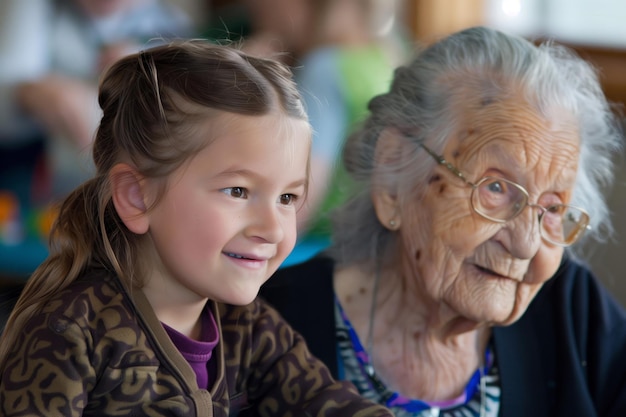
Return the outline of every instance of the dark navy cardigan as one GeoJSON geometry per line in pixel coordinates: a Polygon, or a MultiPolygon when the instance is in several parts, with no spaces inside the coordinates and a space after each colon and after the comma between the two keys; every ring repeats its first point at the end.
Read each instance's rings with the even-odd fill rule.
{"type": "MultiPolygon", "coordinates": [[[[500,417],[595,417],[626,417],[626,312],[605,289],[585,266],[565,257],[555,276],[543,286],[522,318],[510,326],[493,328],[493,340],[500,373],[502,389],[500,417]]],[[[274,305],[293,327],[304,336],[312,353],[324,361],[336,378],[338,369],[335,332],[334,297],[332,278],[334,265],[331,259],[319,256],[304,263],[281,269],[261,288],[261,295],[274,305]]]]}

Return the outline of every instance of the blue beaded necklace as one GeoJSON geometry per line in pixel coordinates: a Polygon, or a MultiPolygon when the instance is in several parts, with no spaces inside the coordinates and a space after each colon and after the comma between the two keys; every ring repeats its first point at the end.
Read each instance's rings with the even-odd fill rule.
{"type": "Polygon", "coordinates": [[[416,399],[405,397],[396,392],[390,391],[376,373],[371,363],[370,356],[361,343],[351,323],[344,312],[338,299],[335,298],[336,306],[341,316],[341,320],[347,332],[363,378],[369,381],[370,388],[379,394],[383,398],[380,402],[389,408],[399,408],[409,415],[417,415],[430,409],[431,415],[439,415],[439,409],[457,409],[461,407],[468,409],[477,416],[485,416],[487,397],[486,376],[492,373],[496,374],[491,376],[490,390],[494,391],[496,395],[489,395],[493,410],[493,404],[497,405],[499,398],[499,387],[496,386],[497,382],[497,371],[493,369],[494,361],[493,351],[489,345],[486,351],[484,366],[479,367],[470,379],[462,395],[455,399],[444,403],[431,403],[416,399]]]}

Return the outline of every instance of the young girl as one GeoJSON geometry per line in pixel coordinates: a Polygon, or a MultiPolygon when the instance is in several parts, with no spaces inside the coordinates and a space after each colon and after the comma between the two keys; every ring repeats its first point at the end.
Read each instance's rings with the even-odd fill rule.
{"type": "Polygon", "coordinates": [[[99,101],[104,114],[92,150],[98,174],[67,197],[53,230],[51,254],[29,280],[8,322],[0,346],[0,414],[4,416],[42,415],[85,416],[303,416],[391,416],[389,412],[362,399],[350,385],[334,381],[323,364],[311,356],[304,343],[275,311],[255,298],[260,286],[278,267],[293,247],[296,237],[296,213],[306,192],[311,130],[288,69],[273,61],[249,57],[235,50],[201,41],[186,41],[159,47],[120,60],[110,70],[101,83],[99,101]]]}

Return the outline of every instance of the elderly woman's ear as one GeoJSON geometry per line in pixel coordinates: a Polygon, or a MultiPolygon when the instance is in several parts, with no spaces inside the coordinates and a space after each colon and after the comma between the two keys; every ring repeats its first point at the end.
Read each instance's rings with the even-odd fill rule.
{"type": "Polygon", "coordinates": [[[394,129],[385,129],[381,133],[376,144],[375,153],[375,165],[372,192],[372,198],[374,206],[378,219],[383,226],[390,230],[397,230],[401,224],[399,193],[399,182],[397,176],[398,167],[402,164],[403,157],[408,149],[408,144],[405,135],[394,129]]]}

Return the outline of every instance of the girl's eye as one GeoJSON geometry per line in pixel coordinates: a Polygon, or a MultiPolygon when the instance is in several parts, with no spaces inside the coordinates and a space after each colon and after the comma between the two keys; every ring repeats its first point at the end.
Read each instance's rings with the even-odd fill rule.
{"type": "Polygon", "coordinates": [[[239,187],[230,187],[222,190],[224,193],[232,197],[237,198],[247,198],[247,190],[243,188],[239,187]]]}
{"type": "Polygon", "coordinates": [[[296,195],[292,194],[284,194],[279,197],[280,204],[285,205],[290,205],[294,204],[297,200],[298,198],[296,195]]]}

